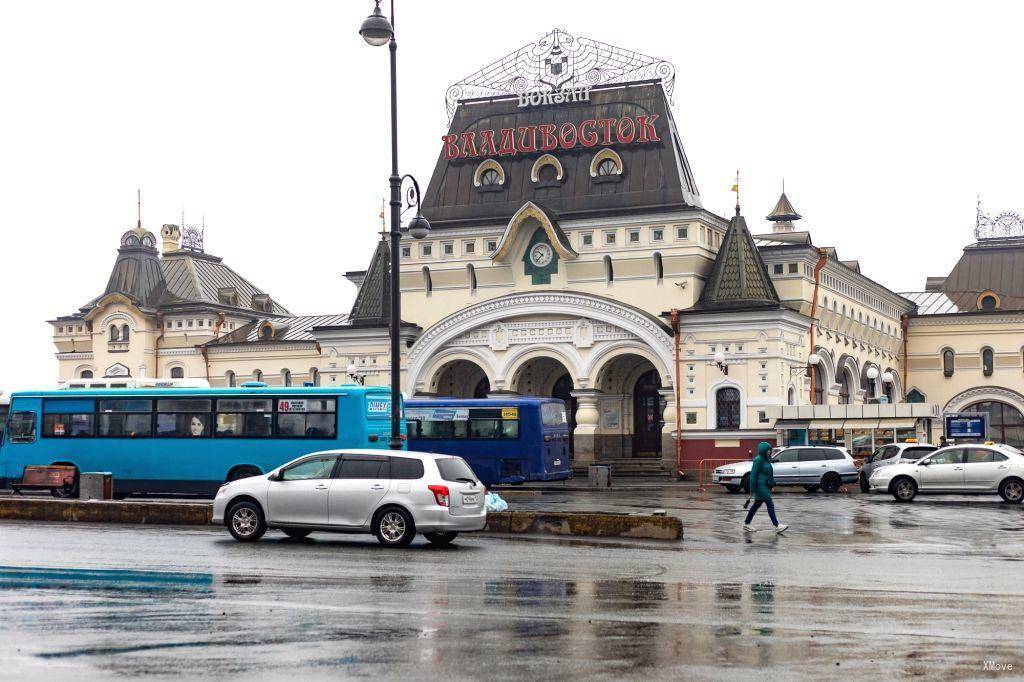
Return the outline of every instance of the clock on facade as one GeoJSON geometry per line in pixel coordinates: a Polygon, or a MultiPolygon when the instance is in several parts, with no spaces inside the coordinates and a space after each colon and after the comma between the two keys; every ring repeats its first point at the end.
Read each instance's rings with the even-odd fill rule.
{"type": "Polygon", "coordinates": [[[551,246],[546,243],[536,243],[530,251],[530,260],[533,265],[537,267],[545,267],[552,261],[553,253],[551,246]]]}

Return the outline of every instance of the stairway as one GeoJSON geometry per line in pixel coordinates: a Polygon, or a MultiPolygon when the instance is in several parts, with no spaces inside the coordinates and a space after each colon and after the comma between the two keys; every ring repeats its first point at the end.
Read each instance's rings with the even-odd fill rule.
{"type": "Polygon", "coordinates": [[[661,458],[604,458],[595,463],[610,467],[613,481],[620,478],[669,478],[673,473],[669,467],[664,466],[661,458]]]}

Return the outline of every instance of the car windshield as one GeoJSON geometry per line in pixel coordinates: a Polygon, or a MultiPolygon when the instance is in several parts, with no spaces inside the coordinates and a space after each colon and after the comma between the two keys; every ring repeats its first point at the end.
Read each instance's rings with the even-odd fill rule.
{"type": "Polygon", "coordinates": [[[457,482],[461,481],[476,482],[477,477],[467,463],[461,458],[454,457],[452,458],[445,458],[436,460],[437,466],[442,478],[447,481],[457,482]]]}
{"type": "Polygon", "coordinates": [[[918,447],[905,449],[900,455],[900,458],[915,461],[920,459],[924,456],[936,450],[936,448],[918,447]]]}

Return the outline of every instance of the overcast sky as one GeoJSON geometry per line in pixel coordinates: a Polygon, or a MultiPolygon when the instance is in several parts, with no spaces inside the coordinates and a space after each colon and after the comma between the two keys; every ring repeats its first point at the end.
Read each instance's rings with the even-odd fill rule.
{"type": "MultiPolygon", "coordinates": [[[[73,312],[104,289],[121,233],[135,224],[135,188],[143,188],[143,225],[157,233],[162,223],[205,222],[208,249],[297,314],[348,312],[356,290],[340,274],[366,267],[380,226],[378,216],[389,173],[387,49],[367,47],[356,33],[371,0],[233,1],[6,0],[0,4],[0,223],[3,233],[0,267],[6,306],[0,344],[0,389],[49,386],[57,379],[49,319],[73,312]]],[[[503,2],[398,0],[400,167],[427,183],[445,131],[445,87],[555,27],[672,61],[677,71],[673,110],[706,208],[729,216],[733,173],[741,169],[744,213],[755,232],[775,203],[782,182],[817,244],[837,246],[842,259],[859,259],[865,274],[897,290],[920,289],[926,276],[946,274],[972,236],[977,192],[991,210],[1024,210],[1019,34],[1024,6],[1008,2],[656,2],[624,4],[578,0],[503,2]]]]}

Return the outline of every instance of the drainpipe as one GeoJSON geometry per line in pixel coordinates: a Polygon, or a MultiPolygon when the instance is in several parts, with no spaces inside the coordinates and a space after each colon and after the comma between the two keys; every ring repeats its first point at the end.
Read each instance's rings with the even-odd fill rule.
{"type": "Polygon", "coordinates": [[[679,314],[679,309],[672,309],[670,313],[671,323],[674,337],[675,367],[674,387],[675,391],[675,454],[677,474],[681,477],[683,475],[682,458],[681,427],[681,405],[680,368],[681,344],[679,314]]]}
{"type": "MultiPolygon", "coordinates": [[[[828,257],[828,251],[822,248],[818,248],[818,260],[814,267],[813,273],[814,281],[814,285],[810,315],[811,321],[809,327],[809,334],[810,342],[809,355],[814,353],[815,349],[815,345],[814,330],[817,308],[820,279],[820,272],[827,263],[828,257]]],[[[808,366],[810,377],[810,386],[812,401],[815,390],[814,380],[815,376],[813,369],[808,366]]]]}
{"type": "Polygon", "coordinates": [[[217,319],[215,323],[215,338],[219,338],[221,328],[224,323],[226,317],[224,312],[219,312],[217,319]]]}
{"type": "Polygon", "coordinates": [[[906,402],[908,388],[907,385],[907,379],[909,374],[908,357],[908,343],[909,317],[908,313],[902,314],[900,323],[903,337],[903,371],[904,373],[902,378],[903,398],[906,402]]]}
{"type": "Polygon", "coordinates": [[[163,311],[157,311],[156,316],[156,321],[159,327],[160,331],[154,342],[155,378],[159,378],[160,372],[160,364],[159,355],[160,343],[164,336],[164,315],[163,311]]]}
{"type": "Polygon", "coordinates": [[[209,384],[210,380],[210,364],[209,359],[208,350],[205,344],[203,344],[198,346],[201,353],[204,358],[205,366],[205,371],[206,379],[209,384]]]}

